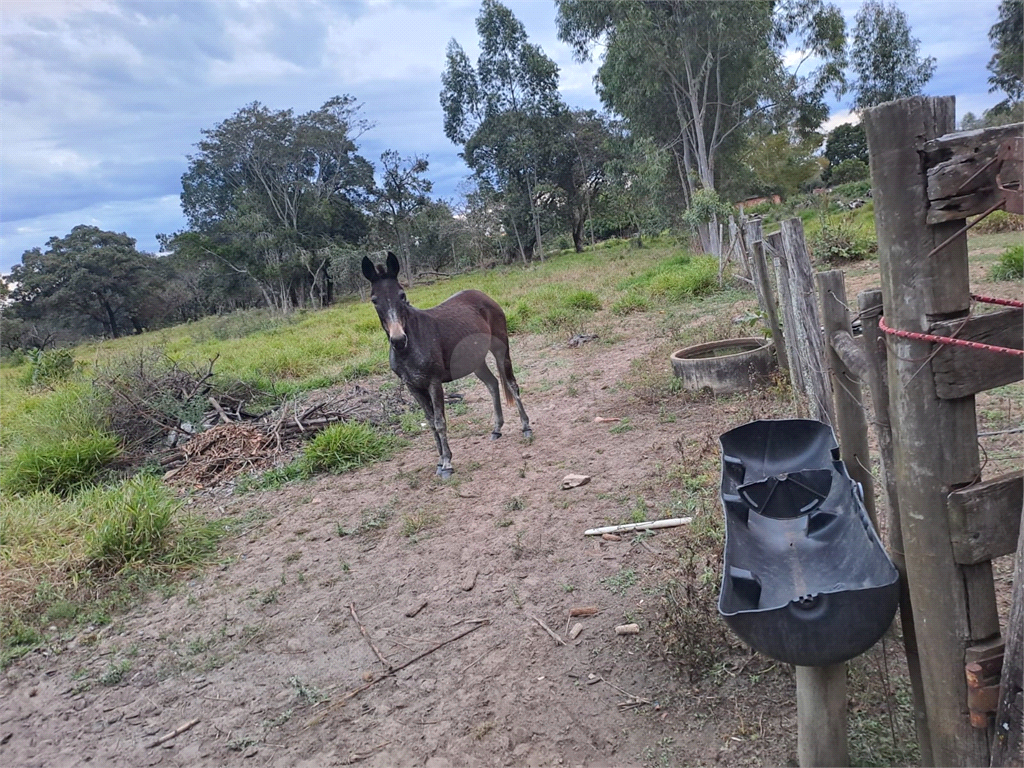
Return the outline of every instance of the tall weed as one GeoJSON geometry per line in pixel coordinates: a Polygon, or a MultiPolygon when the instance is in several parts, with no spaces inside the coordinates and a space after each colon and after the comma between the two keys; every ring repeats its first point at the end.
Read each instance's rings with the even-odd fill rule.
{"type": "Polygon", "coordinates": [[[99,472],[118,456],[121,451],[119,440],[108,434],[96,432],[83,436],[78,436],[55,443],[44,443],[24,446],[11,457],[0,474],[0,486],[6,494],[21,495],[45,491],[67,496],[94,481],[99,472]]]}

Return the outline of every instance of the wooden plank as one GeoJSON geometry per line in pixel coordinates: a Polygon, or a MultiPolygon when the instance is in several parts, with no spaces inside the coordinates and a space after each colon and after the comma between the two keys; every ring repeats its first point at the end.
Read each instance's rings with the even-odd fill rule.
{"type": "MultiPolygon", "coordinates": [[[[936,392],[941,399],[957,399],[1021,380],[1024,376],[1024,359],[1011,355],[950,345],[939,345],[932,363],[936,392]]],[[[929,332],[935,335],[946,336],[1014,349],[1024,349],[1024,310],[1011,308],[988,314],[975,316],[965,320],[945,321],[933,324],[929,332]]]]}
{"type": "MultiPolygon", "coordinates": [[[[925,765],[988,765],[988,735],[972,728],[964,714],[967,690],[964,668],[965,647],[971,642],[970,601],[962,567],[953,559],[945,497],[950,489],[973,483],[980,474],[973,396],[950,401],[937,398],[930,366],[931,344],[890,335],[888,359],[891,419],[902,531],[918,647],[928,649],[920,658],[932,752],[921,755],[925,765]]],[[[932,317],[953,318],[969,314],[970,296],[966,238],[957,238],[945,248],[942,258],[920,258],[962,227],[960,221],[930,226],[927,222],[927,180],[919,152],[922,141],[951,132],[955,124],[955,99],[918,97],[882,104],[861,113],[868,142],[886,324],[897,329],[928,332],[932,317]]]]}
{"type": "Polygon", "coordinates": [[[904,551],[890,414],[886,341],[879,327],[879,319],[883,313],[882,290],[870,289],[857,294],[862,326],[863,347],[869,370],[866,378],[871,394],[873,416],[888,504],[887,526],[890,556],[899,572],[900,582],[900,612],[904,646],[912,689],[916,730],[922,753],[922,765],[932,765],[930,739],[920,659],[904,551]]]}
{"type": "Polygon", "coordinates": [[[771,287],[764,250],[762,223],[760,219],[751,219],[746,224],[746,239],[750,266],[760,307],[765,314],[773,340],[779,365],[784,370],[789,371],[789,359],[782,330],[779,324],[776,300],[771,287]]]}
{"type": "MultiPolygon", "coordinates": [[[[880,532],[875,503],[874,481],[871,471],[872,463],[868,443],[868,425],[862,399],[859,375],[848,366],[831,343],[826,346],[826,357],[831,377],[835,411],[835,424],[838,433],[841,457],[851,477],[862,485],[866,509],[876,532],[880,532]]],[[[846,299],[844,275],[841,269],[815,274],[824,330],[827,339],[838,335],[841,341],[844,335],[859,352],[850,334],[850,322],[846,299]]]]}
{"type": "Polygon", "coordinates": [[[980,483],[951,493],[948,498],[948,510],[954,556],[957,562],[963,564],[974,564],[1013,553],[1020,523],[1020,510],[1024,504],[1024,474],[1014,473],[980,483]]]}
{"type": "Polygon", "coordinates": [[[1014,574],[1010,612],[1007,624],[1006,641],[1000,685],[1000,696],[995,719],[995,736],[993,740],[991,766],[1024,765],[1024,681],[1024,523],[1018,521],[1019,529],[1017,539],[1014,574]]]}
{"type": "Polygon", "coordinates": [[[812,417],[830,425],[835,425],[835,414],[830,383],[827,377],[827,366],[824,340],[822,334],[811,262],[804,238],[802,221],[795,217],[781,222],[781,230],[785,260],[787,264],[790,283],[790,298],[795,325],[789,348],[792,358],[793,339],[799,351],[798,361],[802,371],[801,377],[812,417]]]}
{"type": "Polygon", "coordinates": [[[856,378],[864,380],[867,376],[869,368],[865,355],[860,343],[855,339],[849,331],[840,330],[832,333],[829,341],[833,351],[856,378]]]}
{"type": "Polygon", "coordinates": [[[790,295],[790,277],[789,268],[784,254],[781,232],[773,232],[765,236],[763,243],[770,249],[775,273],[779,307],[782,312],[782,330],[789,366],[790,378],[793,389],[797,394],[798,412],[806,413],[803,403],[805,392],[803,377],[803,369],[799,362],[800,351],[796,345],[795,332],[797,321],[793,314],[793,305],[790,295]]]}
{"type": "MultiPolygon", "coordinates": [[[[931,224],[961,219],[983,213],[1000,200],[1001,195],[996,188],[996,177],[999,164],[991,162],[1002,144],[1008,139],[1022,135],[1024,124],[1018,124],[951,134],[925,144],[924,153],[928,179],[927,191],[929,202],[927,221],[931,224]]],[[[1020,163],[1002,163],[1001,179],[1004,185],[1020,182],[1020,163]]]]}

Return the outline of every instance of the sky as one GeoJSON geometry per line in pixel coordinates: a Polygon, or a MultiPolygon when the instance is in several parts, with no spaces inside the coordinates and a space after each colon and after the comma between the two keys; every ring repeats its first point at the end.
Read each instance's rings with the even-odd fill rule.
{"type": "MultiPolygon", "coordinates": [[[[385,150],[428,157],[434,196],[454,200],[469,171],[444,133],[439,96],[447,43],[454,37],[475,63],[479,51],[475,26],[479,0],[268,0],[1,0],[0,5],[0,273],[7,273],[25,252],[84,223],[131,236],[141,251],[157,252],[157,233],[170,234],[186,227],[180,207],[181,177],[201,136],[254,100],[273,110],[292,109],[296,115],[316,109],[333,96],[350,94],[362,105],[361,116],[375,125],[359,139],[359,154],[376,163],[385,150]]],[[[986,33],[997,18],[998,0],[898,0],[925,55],[937,58],[937,68],[924,93],[956,96],[958,117],[969,111],[979,114],[1000,99],[988,90],[986,65],[993,52],[986,33]]],[[[570,107],[601,109],[592,81],[598,62],[576,63],[569,48],[557,39],[553,0],[505,0],[530,37],[559,66],[561,96],[570,107]]],[[[839,0],[850,32],[860,0],[839,0]]],[[[837,103],[827,127],[849,119],[848,103],[837,103]]]]}

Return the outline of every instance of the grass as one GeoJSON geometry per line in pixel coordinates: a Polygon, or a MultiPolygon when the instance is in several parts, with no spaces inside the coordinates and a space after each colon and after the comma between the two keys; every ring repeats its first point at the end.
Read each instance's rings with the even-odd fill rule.
{"type": "Polygon", "coordinates": [[[994,281],[1017,280],[1024,278],[1024,246],[1018,245],[1005,248],[998,260],[989,270],[989,278],[994,281]]]}

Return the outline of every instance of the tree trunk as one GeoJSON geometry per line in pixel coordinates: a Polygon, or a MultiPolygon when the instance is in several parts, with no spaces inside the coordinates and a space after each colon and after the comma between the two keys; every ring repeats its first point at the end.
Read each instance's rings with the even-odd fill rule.
{"type": "Polygon", "coordinates": [[[107,317],[107,323],[112,337],[117,338],[120,336],[115,313],[109,302],[104,298],[100,297],[100,302],[104,310],[107,317]]]}

